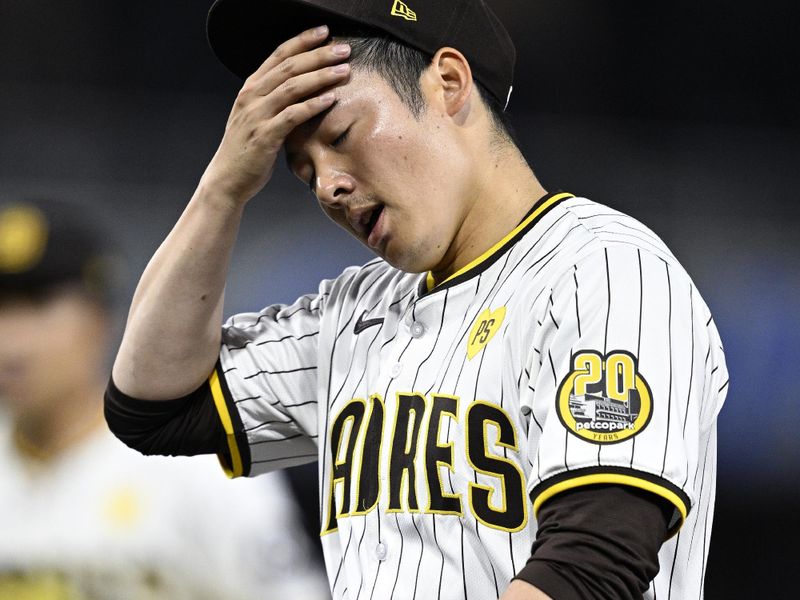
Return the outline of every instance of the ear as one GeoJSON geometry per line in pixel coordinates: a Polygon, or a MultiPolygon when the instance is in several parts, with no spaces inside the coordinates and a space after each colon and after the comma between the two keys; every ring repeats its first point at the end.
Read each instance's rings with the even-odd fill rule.
{"type": "Polygon", "coordinates": [[[432,60],[430,67],[426,70],[423,80],[423,90],[429,93],[434,102],[439,103],[444,111],[451,117],[456,115],[467,105],[473,90],[473,80],[470,66],[463,54],[454,48],[444,47],[437,51],[432,60]]]}

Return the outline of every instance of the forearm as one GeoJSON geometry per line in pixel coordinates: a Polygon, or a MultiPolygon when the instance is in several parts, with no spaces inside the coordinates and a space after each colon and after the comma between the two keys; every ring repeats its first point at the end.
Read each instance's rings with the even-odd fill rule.
{"type": "Polygon", "coordinates": [[[307,31],[282,44],[245,83],[238,95],[228,119],[223,139],[196,192],[177,224],[147,266],[134,296],[125,333],[113,370],[114,383],[121,392],[136,398],[152,400],[180,398],[196,390],[212,370],[219,352],[224,288],[230,259],[245,204],[263,188],[271,177],[276,159],[288,135],[297,125],[317,116],[333,104],[336,95],[322,91],[348,77],[349,70],[334,70],[329,67],[346,59],[348,52],[342,53],[324,44],[329,30],[322,28],[307,31]]]}
{"type": "Polygon", "coordinates": [[[241,219],[243,203],[224,200],[216,190],[202,182],[172,231],[161,245],[144,271],[133,298],[124,335],[113,368],[114,381],[121,391],[135,397],[145,399],[168,399],[184,396],[200,386],[213,368],[219,352],[224,290],[231,255],[241,219]]]}
{"type": "Polygon", "coordinates": [[[500,600],[552,600],[552,598],[537,588],[526,582],[518,580],[514,580],[500,598],[500,600]]]}

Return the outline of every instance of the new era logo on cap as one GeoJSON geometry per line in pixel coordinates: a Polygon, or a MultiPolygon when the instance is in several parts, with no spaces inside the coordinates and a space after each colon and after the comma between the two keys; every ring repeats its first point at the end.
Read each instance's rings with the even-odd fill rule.
{"type": "Polygon", "coordinates": [[[395,0],[391,11],[391,15],[401,17],[409,21],[417,21],[417,16],[415,12],[410,9],[407,5],[400,0],[395,0]]]}

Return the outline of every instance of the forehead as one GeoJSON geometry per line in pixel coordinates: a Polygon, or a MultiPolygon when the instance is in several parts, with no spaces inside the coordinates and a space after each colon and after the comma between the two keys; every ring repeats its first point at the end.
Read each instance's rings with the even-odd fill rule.
{"type": "Polygon", "coordinates": [[[354,67],[349,80],[345,83],[334,88],[337,99],[331,108],[295,128],[286,138],[285,145],[287,160],[290,164],[302,150],[305,143],[322,133],[327,133],[328,128],[338,124],[348,122],[354,118],[384,118],[397,115],[399,111],[409,112],[407,108],[394,90],[382,76],[373,71],[360,67],[354,67]]]}

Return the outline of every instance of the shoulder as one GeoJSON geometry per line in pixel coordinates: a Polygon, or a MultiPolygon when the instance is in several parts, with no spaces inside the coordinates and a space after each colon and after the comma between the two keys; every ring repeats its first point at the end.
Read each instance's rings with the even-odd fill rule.
{"type": "Polygon", "coordinates": [[[662,239],[648,226],[635,217],[603,204],[581,197],[576,197],[564,202],[560,207],[578,233],[578,237],[583,243],[576,252],[576,259],[580,260],[583,256],[592,254],[598,250],[612,247],[636,249],[655,255],[670,263],[678,263],[673,254],[662,239]]]}
{"type": "Polygon", "coordinates": [[[525,278],[543,287],[556,286],[558,281],[571,278],[574,270],[586,265],[604,270],[608,255],[616,257],[615,264],[626,262],[637,263],[642,256],[648,256],[682,270],[678,261],[665,242],[649,227],[636,218],[621,211],[583,197],[571,197],[556,206],[530,230],[515,250],[517,260],[512,261],[516,266],[519,262],[523,268],[517,271],[526,274],[525,278]]]}

